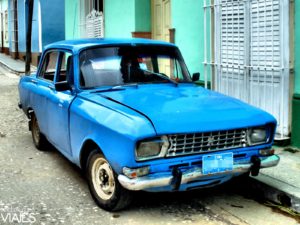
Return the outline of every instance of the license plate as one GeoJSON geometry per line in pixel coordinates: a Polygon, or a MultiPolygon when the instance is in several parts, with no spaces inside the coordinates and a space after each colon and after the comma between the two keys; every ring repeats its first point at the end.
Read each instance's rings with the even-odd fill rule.
{"type": "Polygon", "coordinates": [[[203,156],[202,167],[202,173],[205,174],[212,174],[227,171],[232,171],[233,167],[233,154],[231,153],[226,153],[222,154],[210,155],[203,156]]]}

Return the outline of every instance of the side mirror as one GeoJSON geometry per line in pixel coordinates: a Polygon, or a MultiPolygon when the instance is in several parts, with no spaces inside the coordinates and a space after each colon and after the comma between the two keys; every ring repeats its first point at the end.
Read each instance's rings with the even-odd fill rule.
{"type": "Polygon", "coordinates": [[[199,80],[200,76],[200,75],[199,71],[198,73],[194,73],[192,77],[192,81],[194,82],[199,80]]]}
{"type": "Polygon", "coordinates": [[[68,81],[59,81],[61,82],[56,82],[55,85],[55,90],[58,91],[63,91],[72,90],[70,85],[68,81]]]}

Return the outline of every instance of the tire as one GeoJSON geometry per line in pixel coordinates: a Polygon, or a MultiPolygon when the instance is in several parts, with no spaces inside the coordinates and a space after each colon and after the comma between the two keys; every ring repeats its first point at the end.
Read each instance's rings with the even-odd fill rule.
{"type": "Polygon", "coordinates": [[[117,211],[123,209],[129,205],[132,200],[132,196],[131,192],[123,188],[119,182],[118,183],[117,174],[113,170],[109,164],[109,163],[105,158],[100,152],[99,150],[95,150],[89,155],[87,163],[86,174],[89,186],[90,191],[93,198],[97,205],[103,209],[109,211],[117,211]]]}
{"type": "Polygon", "coordinates": [[[31,121],[30,119],[31,130],[33,142],[36,148],[41,151],[45,151],[46,150],[48,146],[48,142],[44,135],[40,132],[40,130],[38,122],[36,117],[35,114],[31,114],[31,121]]]}

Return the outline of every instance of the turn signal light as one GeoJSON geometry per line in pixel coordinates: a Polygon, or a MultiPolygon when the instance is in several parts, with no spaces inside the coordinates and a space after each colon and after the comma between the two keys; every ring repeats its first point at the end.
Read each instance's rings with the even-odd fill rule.
{"type": "Polygon", "coordinates": [[[133,169],[125,167],[124,166],[123,171],[124,175],[131,179],[144,176],[148,174],[149,174],[150,169],[149,166],[145,166],[147,167],[142,167],[133,169]]]}
{"type": "Polygon", "coordinates": [[[274,155],[275,151],[274,149],[263,149],[259,151],[260,155],[265,156],[269,156],[274,155]]]}

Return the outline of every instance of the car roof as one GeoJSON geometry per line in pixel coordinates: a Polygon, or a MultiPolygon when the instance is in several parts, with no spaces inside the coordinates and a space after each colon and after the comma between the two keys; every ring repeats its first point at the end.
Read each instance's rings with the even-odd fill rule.
{"type": "Polygon", "coordinates": [[[73,53],[78,53],[80,50],[92,47],[110,45],[158,45],[171,46],[175,47],[176,45],[167,42],[155,40],[138,38],[125,39],[103,38],[90,38],[88,39],[84,39],[66,40],[50,44],[45,47],[45,50],[54,48],[65,49],[73,51],[73,53]]]}

